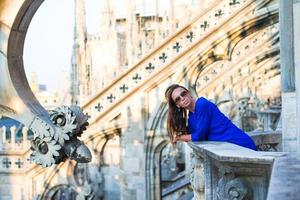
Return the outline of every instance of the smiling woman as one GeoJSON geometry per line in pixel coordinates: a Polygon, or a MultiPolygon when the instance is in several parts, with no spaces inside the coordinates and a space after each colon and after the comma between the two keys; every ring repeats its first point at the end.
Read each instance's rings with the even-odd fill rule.
{"type": "Polygon", "coordinates": [[[203,97],[196,99],[192,96],[189,90],[182,86],[175,84],[168,87],[165,94],[169,106],[167,124],[167,129],[171,142],[175,143],[178,141],[206,141],[204,140],[213,141],[223,141],[228,142],[252,149],[256,150],[255,144],[249,136],[236,126],[219,110],[217,106],[203,97]],[[190,113],[187,115],[187,110],[190,113]]]}

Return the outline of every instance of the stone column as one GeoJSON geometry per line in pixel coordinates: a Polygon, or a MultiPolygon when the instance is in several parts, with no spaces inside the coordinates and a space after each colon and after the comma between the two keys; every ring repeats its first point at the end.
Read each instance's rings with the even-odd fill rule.
{"type": "Polygon", "coordinates": [[[293,7],[294,31],[294,53],[295,73],[295,82],[297,109],[297,127],[298,147],[298,151],[300,151],[300,19],[300,0],[294,0],[293,3],[293,7]]]}
{"type": "Polygon", "coordinates": [[[282,92],[286,93],[291,92],[295,92],[295,78],[294,55],[294,49],[293,38],[294,40],[293,31],[293,0],[280,0],[280,10],[279,17],[281,30],[280,28],[280,53],[281,75],[281,82],[282,92]]]}
{"type": "Polygon", "coordinates": [[[11,139],[10,146],[13,147],[14,147],[16,134],[16,127],[14,126],[13,125],[10,129],[11,135],[11,139]]]}
{"type": "Polygon", "coordinates": [[[22,141],[24,148],[27,144],[28,139],[27,141],[28,133],[28,128],[27,127],[23,127],[22,129],[22,133],[23,141],[22,141]]]}
{"type": "Polygon", "coordinates": [[[4,127],[1,127],[0,130],[0,152],[3,148],[3,136],[5,133],[4,127]]]}
{"type": "Polygon", "coordinates": [[[122,129],[121,138],[122,155],[121,159],[121,163],[120,167],[122,172],[121,177],[121,200],[125,200],[129,199],[132,200],[147,199],[146,195],[145,186],[145,155],[144,151],[145,147],[144,145],[145,136],[144,123],[142,113],[143,104],[142,103],[143,99],[140,94],[136,94],[136,96],[134,100],[128,103],[128,107],[122,111],[122,116],[128,122],[128,127],[122,129]]]}
{"type": "Polygon", "coordinates": [[[297,113],[297,102],[296,95],[295,72],[295,58],[296,52],[294,48],[297,42],[295,38],[300,37],[295,35],[294,30],[295,26],[294,21],[294,15],[293,8],[297,1],[289,0],[280,0],[280,10],[279,14],[280,28],[280,51],[281,73],[281,79],[282,101],[282,121],[283,143],[283,150],[285,151],[292,152],[299,151],[299,113],[297,113]]]}
{"type": "Polygon", "coordinates": [[[193,152],[191,155],[192,159],[191,160],[191,166],[192,166],[190,178],[191,185],[194,191],[194,195],[193,200],[203,200],[205,199],[204,194],[204,184],[205,186],[204,179],[204,169],[203,167],[204,159],[198,156],[193,152]]]}
{"type": "Polygon", "coordinates": [[[2,137],[2,142],[4,146],[6,142],[6,127],[4,126],[0,129],[2,129],[2,134],[3,132],[2,137]]]}

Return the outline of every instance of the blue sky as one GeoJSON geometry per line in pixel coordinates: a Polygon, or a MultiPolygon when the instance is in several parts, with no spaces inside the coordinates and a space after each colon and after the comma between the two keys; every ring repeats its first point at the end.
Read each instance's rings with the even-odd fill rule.
{"type": "MultiPolygon", "coordinates": [[[[30,74],[33,72],[37,73],[39,83],[47,85],[49,91],[54,91],[55,88],[59,86],[58,80],[62,71],[66,71],[70,69],[73,40],[74,18],[74,0],[45,0],[44,2],[37,11],[31,22],[26,36],[24,50],[24,66],[27,78],[30,79],[30,74]]],[[[88,11],[87,16],[87,23],[89,27],[89,32],[95,32],[98,28],[96,24],[99,23],[99,16],[95,17],[99,12],[99,1],[95,0],[87,0],[88,11]]]]}

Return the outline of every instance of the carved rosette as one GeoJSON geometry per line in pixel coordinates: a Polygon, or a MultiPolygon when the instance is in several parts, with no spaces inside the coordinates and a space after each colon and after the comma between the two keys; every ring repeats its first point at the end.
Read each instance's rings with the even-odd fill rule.
{"type": "Polygon", "coordinates": [[[50,138],[52,137],[47,137],[41,138],[37,137],[33,140],[31,149],[32,149],[31,159],[36,163],[42,165],[43,167],[47,167],[50,166],[55,163],[55,158],[59,157],[59,151],[61,148],[61,146],[55,141],[50,138]]]}
{"type": "Polygon", "coordinates": [[[230,200],[251,200],[252,198],[252,191],[250,186],[249,188],[249,185],[246,180],[241,177],[236,177],[235,179],[233,174],[225,174],[218,182],[217,192],[217,196],[219,200],[227,199],[230,200]]]}
{"type": "Polygon", "coordinates": [[[75,122],[76,117],[70,108],[66,106],[62,106],[60,107],[59,107],[54,110],[49,111],[50,117],[50,118],[54,124],[60,127],[60,134],[56,134],[55,136],[57,136],[55,138],[61,145],[65,143],[64,142],[70,139],[70,136],[72,136],[72,132],[75,130],[76,126],[76,120],[75,122]]]}
{"type": "Polygon", "coordinates": [[[53,125],[51,125],[51,122],[47,122],[37,117],[34,119],[29,128],[33,131],[34,135],[34,139],[31,146],[31,150],[33,151],[31,155],[31,160],[38,164],[42,165],[44,167],[48,167],[54,164],[57,164],[67,159],[67,158],[72,159],[78,162],[85,163],[91,161],[91,153],[86,145],[76,137],[80,136],[88,124],[86,115],[84,115],[81,108],[77,106],[68,107],[63,106],[49,112],[51,121],[52,121],[53,125]]]}

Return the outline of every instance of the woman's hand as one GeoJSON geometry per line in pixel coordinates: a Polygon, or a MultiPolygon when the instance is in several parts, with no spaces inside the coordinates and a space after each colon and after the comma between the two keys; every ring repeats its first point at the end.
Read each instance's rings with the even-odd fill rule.
{"type": "Polygon", "coordinates": [[[191,134],[185,134],[181,135],[176,135],[174,138],[173,143],[176,143],[178,141],[183,141],[187,142],[191,141],[191,134]]]}

